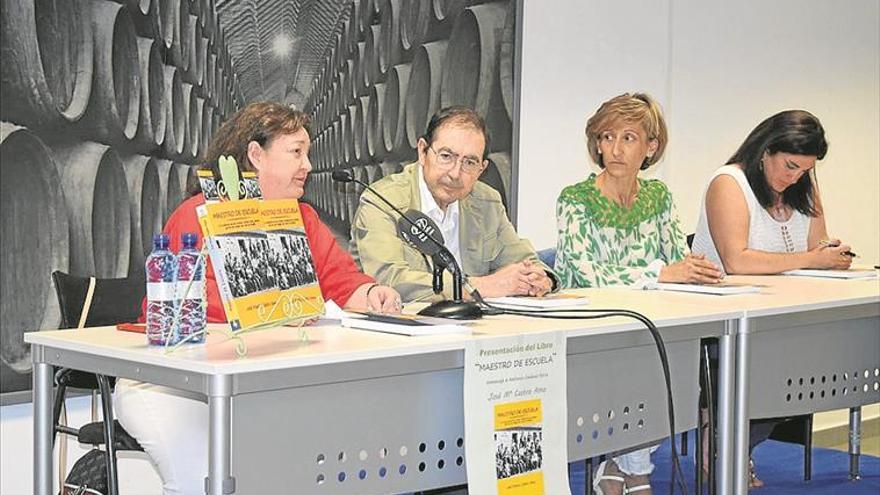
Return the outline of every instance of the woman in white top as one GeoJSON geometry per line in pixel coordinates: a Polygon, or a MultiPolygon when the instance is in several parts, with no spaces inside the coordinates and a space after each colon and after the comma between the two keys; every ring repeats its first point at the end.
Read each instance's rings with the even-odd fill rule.
{"type": "MultiPolygon", "coordinates": [[[[788,110],[769,117],[754,129],[727,163],[715,172],[706,191],[691,251],[721,265],[728,274],[775,274],[800,268],[847,269],[853,260],[847,246],[837,239],[828,239],[825,220],[813,170],[817,160],[824,158],[828,147],[823,128],[818,119],[807,111],[788,110]]],[[[749,453],[758,444],[767,438],[781,418],[751,421],[749,453]]],[[[756,476],[751,468],[751,487],[764,485],[756,476]]]]}
{"type": "Polygon", "coordinates": [[[828,147],[821,124],[815,116],[803,110],[788,110],[769,117],[753,130],[727,164],[716,171],[705,194],[692,248],[693,253],[705,254],[707,258],[721,265],[728,274],[775,274],[800,268],[845,269],[851,265],[850,247],[835,239],[828,239],[824,216],[813,170],[817,160],[824,158],[828,147]]]}

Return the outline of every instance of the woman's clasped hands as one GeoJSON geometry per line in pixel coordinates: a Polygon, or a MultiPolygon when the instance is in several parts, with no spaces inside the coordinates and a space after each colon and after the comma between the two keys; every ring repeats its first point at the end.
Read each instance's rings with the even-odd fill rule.
{"type": "Polygon", "coordinates": [[[660,272],[658,280],[660,282],[710,284],[720,283],[724,276],[724,272],[714,263],[706,259],[704,255],[688,254],[685,258],[679,261],[663,267],[660,272]]]}

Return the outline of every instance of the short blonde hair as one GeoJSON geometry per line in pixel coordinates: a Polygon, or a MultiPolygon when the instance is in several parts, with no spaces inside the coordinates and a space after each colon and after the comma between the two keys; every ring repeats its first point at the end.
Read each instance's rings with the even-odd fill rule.
{"type": "Polygon", "coordinates": [[[600,134],[620,122],[629,123],[639,123],[647,134],[648,138],[658,142],[658,147],[652,156],[646,158],[641,167],[642,171],[661,159],[668,141],[667,127],[659,105],[652,97],[644,93],[626,93],[615,97],[603,103],[593,116],[588,120],[585,131],[590,158],[603,169],[602,158],[598,148],[600,134]]]}

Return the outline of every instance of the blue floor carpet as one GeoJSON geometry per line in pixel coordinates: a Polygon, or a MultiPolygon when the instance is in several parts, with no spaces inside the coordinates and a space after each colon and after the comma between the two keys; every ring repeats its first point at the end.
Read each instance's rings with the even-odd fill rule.
{"type": "MultiPolygon", "coordinates": [[[[880,458],[864,455],[860,459],[860,481],[848,480],[849,457],[847,453],[834,450],[813,447],[813,476],[810,482],[803,481],[803,446],[770,440],[763,443],[755,449],[754,456],[758,475],[766,486],[750,491],[753,495],[880,495],[880,458]]],[[[668,495],[671,469],[670,449],[667,441],[651,456],[656,467],[651,479],[655,495],[668,495]]],[[[694,479],[693,440],[695,436],[693,432],[689,435],[690,444],[687,457],[679,457],[690,495],[695,494],[694,479]]],[[[584,495],[584,462],[571,465],[570,484],[573,495],[584,495]]],[[[675,495],[681,491],[676,487],[675,495]]]]}

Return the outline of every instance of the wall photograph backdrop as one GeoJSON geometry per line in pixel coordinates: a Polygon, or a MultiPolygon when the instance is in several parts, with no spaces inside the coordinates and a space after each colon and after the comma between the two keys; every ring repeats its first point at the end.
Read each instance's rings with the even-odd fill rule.
{"type": "Polygon", "coordinates": [[[330,181],[331,170],[348,167],[361,180],[371,182],[396,171],[415,158],[415,144],[433,111],[450,104],[470,104],[487,118],[492,138],[491,166],[481,179],[498,189],[508,205],[511,201],[511,118],[513,106],[515,0],[489,2],[453,0],[2,0],[0,54],[3,60],[0,78],[0,361],[0,389],[6,402],[29,400],[31,356],[22,339],[25,331],[56,328],[61,320],[50,276],[55,269],[81,276],[143,277],[143,262],[152,237],[183,198],[187,182],[216,129],[231,113],[249,102],[270,99],[293,105],[311,113],[314,167],[304,200],[315,206],[340,238],[346,238],[360,189],[330,181]]]}

